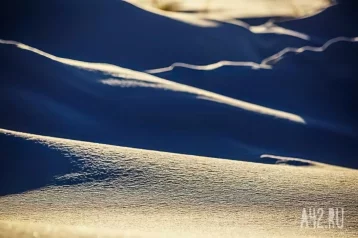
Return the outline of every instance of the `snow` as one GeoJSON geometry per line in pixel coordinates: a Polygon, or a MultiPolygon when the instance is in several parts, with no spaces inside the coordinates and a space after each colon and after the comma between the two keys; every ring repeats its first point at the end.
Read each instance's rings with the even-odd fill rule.
{"type": "Polygon", "coordinates": [[[298,54],[302,53],[306,51],[318,52],[322,52],[326,50],[330,46],[335,43],[344,41],[347,42],[358,42],[358,37],[351,38],[345,37],[339,37],[328,40],[324,45],[320,47],[306,46],[298,48],[286,48],[276,54],[262,60],[260,64],[253,62],[240,62],[226,61],[222,61],[207,65],[194,65],[183,63],[173,63],[171,66],[162,68],[152,69],[145,71],[151,74],[156,74],[170,71],[177,67],[182,67],[191,69],[196,70],[214,70],[224,66],[238,66],[251,67],[254,69],[271,69],[273,64],[275,64],[281,60],[286,54],[290,53],[294,53],[298,54]]]}
{"type": "MultiPolygon", "coordinates": [[[[239,18],[277,16],[294,16],[296,17],[308,15],[314,13],[327,7],[334,3],[336,1],[322,0],[277,0],[273,1],[261,0],[254,0],[250,1],[240,0],[195,0],[197,1],[184,0],[178,1],[174,0],[162,0],[163,3],[174,2],[179,2],[180,10],[184,12],[198,12],[195,17],[203,18],[239,18]],[[200,11],[209,11],[204,13],[200,11]]],[[[128,0],[128,2],[136,4],[143,7],[148,10],[154,11],[157,13],[165,15],[169,17],[176,16],[185,16],[185,14],[181,14],[170,12],[163,12],[153,8],[152,0],[128,0]]]]}
{"type": "Polygon", "coordinates": [[[0,21],[6,23],[0,31],[0,159],[0,237],[289,237],[358,237],[357,180],[358,129],[357,96],[358,52],[355,6],[347,0],[334,5],[325,0],[275,1],[211,1],[209,14],[200,12],[201,1],[186,1],[181,12],[164,12],[137,1],[97,0],[37,1],[14,1],[0,9],[0,21]],[[344,229],[308,229],[300,227],[302,211],[311,208],[344,208],[344,229]]]}
{"type": "MultiPolygon", "coordinates": [[[[44,157],[51,152],[52,160],[58,160],[62,163],[69,163],[71,173],[64,173],[67,169],[59,172],[46,187],[16,195],[4,196],[0,198],[1,205],[0,214],[7,221],[33,221],[60,226],[67,225],[110,228],[127,233],[131,231],[142,236],[150,235],[162,237],[202,236],[209,237],[233,237],[239,234],[246,237],[305,237],[309,235],[316,237],[346,237],[357,234],[357,212],[356,204],[358,179],[356,170],[324,165],[320,166],[298,167],[269,165],[144,150],[76,141],[4,130],[0,130],[1,140],[7,144],[12,141],[12,146],[24,148],[22,153],[31,155],[25,159],[31,159],[33,164],[29,169],[41,173],[46,172],[36,169],[39,158],[31,157],[32,153],[44,157]],[[323,207],[344,207],[347,212],[345,219],[347,223],[345,230],[327,230],[301,229],[299,225],[303,207],[323,207]],[[79,176],[81,183],[75,182],[79,176]]],[[[8,157],[20,164],[22,158],[15,152],[10,151],[8,157]]],[[[9,184],[13,175],[9,174],[9,184]]],[[[3,224],[1,230],[5,230],[3,224]]]]}

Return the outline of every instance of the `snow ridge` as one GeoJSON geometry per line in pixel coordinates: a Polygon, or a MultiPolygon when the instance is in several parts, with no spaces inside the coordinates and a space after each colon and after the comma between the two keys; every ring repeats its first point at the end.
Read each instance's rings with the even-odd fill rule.
{"type": "MultiPolygon", "coordinates": [[[[174,82],[164,79],[145,73],[128,69],[113,65],[108,64],[84,62],[75,60],[58,57],[47,53],[37,49],[18,42],[5,40],[0,40],[0,44],[6,44],[13,45],[24,50],[27,50],[64,64],[86,69],[100,71],[118,77],[131,80],[136,80],[142,82],[156,84],[161,88],[178,92],[190,93],[198,97],[208,99],[216,102],[225,104],[248,111],[290,121],[296,123],[305,124],[305,120],[299,116],[291,113],[278,110],[243,101],[215,93],[190,86],[174,82]]],[[[101,80],[99,83],[116,85],[113,80],[101,80]]]]}
{"type": "Polygon", "coordinates": [[[147,73],[153,74],[157,74],[175,70],[173,69],[177,67],[186,68],[194,70],[199,70],[208,71],[217,69],[226,66],[231,66],[250,67],[253,69],[272,69],[274,65],[284,58],[284,56],[290,53],[294,53],[298,54],[302,53],[306,51],[317,52],[323,52],[332,45],[339,42],[358,42],[358,37],[351,38],[345,37],[337,37],[332,39],[331,39],[321,46],[319,47],[309,46],[305,46],[300,48],[296,48],[288,47],[277,53],[263,60],[259,63],[253,62],[231,61],[220,61],[212,64],[204,65],[197,65],[189,64],[178,62],[166,67],[154,69],[146,70],[147,73]]]}

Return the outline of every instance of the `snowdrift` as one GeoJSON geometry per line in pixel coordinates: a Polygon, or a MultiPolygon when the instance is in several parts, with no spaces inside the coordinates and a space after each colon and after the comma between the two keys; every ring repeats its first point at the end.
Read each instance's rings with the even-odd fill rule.
{"type": "Polygon", "coordinates": [[[203,27],[178,21],[136,7],[124,1],[108,0],[87,0],[25,1],[15,0],[0,8],[0,21],[6,23],[0,31],[0,221],[0,237],[117,237],[121,235],[151,237],[302,237],[353,237],[357,235],[358,147],[357,78],[358,33],[354,25],[353,4],[347,3],[330,7],[318,14],[302,19],[216,19],[217,27],[203,27]],[[342,207],[347,211],[344,229],[300,229],[301,210],[309,207],[342,207]]]}
{"type": "MultiPolygon", "coordinates": [[[[258,157],[262,154],[277,154],[309,159],[348,167],[357,168],[357,162],[353,159],[357,149],[357,140],[350,130],[342,131],[334,126],[327,126],[317,118],[317,122],[289,113],[241,101],[237,94],[232,95],[224,89],[232,87],[219,86],[215,89],[204,85],[186,86],[191,82],[177,83],[143,73],[118,67],[63,59],[42,53],[30,48],[24,51],[25,45],[17,48],[10,44],[3,44],[4,51],[15,61],[4,61],[2,94],[3,108],[8,115],[0,120],[4,128],[28,132],[75,139],[188,154],[202,155],[235,159],[245,158],[249,161],[264,162],[258,157]],[[25,64],[22,71],[17,70],[20,64],[25,64]]],[[[270,97],[275,93],[279,94],[282,90],[282,83],[272,81],[274,85],[270,97]]],[[[242,95],[258,95],[264,101],[263,93],[250,91],[246,94],[242,91],[242,95]]],[[[295,95],[286,94],[282,99],[289,100],[292,96],[292,101],[296,99],[295,95]]],[[[255,88],[261,90],[266,86],[260,85],[255,88]]],[[[195,82],[193,78],[182,76],[189,79],[195,82]]],[[[245,84],[250,86],[250,81],[245,84]]]]}
{"type": "Polygon", "coordinates": [[[258,44],[258,39],[246,30],[227,24],[222,24],[218,27],[205,28],[186,24],[172,19],[144,11],[126,2],[114,0],[106,0],[105,5],[101,1],[93,0],[86,1],[85,8],[82,0],[44,1],[36,0],[31,2],[25,1],[10,1],[8,6],[2,9],[1,21],[9,23],[1,33],[1,39],[18,41],[61,57],[76,59],[85,61],[109,63],[128,68],[141,70],[161,67],[177,61],[183,61],[195,64],[206,64],[224,59],[229,60],[243,60],[258,61],[262,55],[270,55],[287,46],[299,46],[305,44],[304,40],[286,37],[284,43],[266,35],[263,39],[270,47],[258,44]],[[12,12],[17,12],[16,17],[12,12]]]}
{"type": "MultiPolygon", "coordinates": [[[[38,166],[40,159],[32,155],[49,155],[48,159],[52,161],[57,160],[64,164],[71,163],[70,170],[58,168],[52,175],[52,180],[47,187],[17,195],[0,196],[0,216],[8,222],[35,220],[52,226],[21,225],[12,224],[12,229],[5,223],[1,223],[0,232],[29,234],[28,230],[53,237],[63,237],[61,231],[68,235],[82,234],[77,228],[70,229],[61,227],[67,225],[114,228],[120,232],[131,233],[144,236],[169,237],[235,237],[239,234],[245,237],[308,237],[353,237],[357,230],[357,171],[310,162],[314,166],[306,167],[278,166],[166,153],[76,141],[4,130],[0,130],[0,140],[15,147],[4,147],[8,158],[21,166],[31,161],[37,166],[37,174],[48,173],[47,168],[38,166]],[[345,229],[300,229],[300,222],[302,207],[345,207],[345,229]],[[23,155],[12,148],[21,148],[23,155]],[[54,234],[53,229],[59,231],[54,234]]],[[[15,171],[9,175],[14,177],[25,176],[30,174],[20,174],[24,171],[15,171]]],[[[10,186],[13,182],[13,178],[5,181],[10,186]]],[[[97,229],[92,233],[101,235],[101,230],[97,229]]]]}

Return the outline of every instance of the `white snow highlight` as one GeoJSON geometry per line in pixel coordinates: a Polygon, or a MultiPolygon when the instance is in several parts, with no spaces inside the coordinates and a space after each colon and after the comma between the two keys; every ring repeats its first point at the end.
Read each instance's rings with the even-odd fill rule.
{"type": "MultiPolygon", "coordinates": [[[[225,104],[242,109],[247,111],[290,121],[301,124],[305,124],[305,120],[300,116],[290,113],[265,107],[247,102],[235,99],[215,93],[189,86],[167,80],[145,73],[123,68],[118,66],[108,64],[84,62],[70,59],[67,59],[55,56],[24,44],[13,41],[1,40],[0,38],[0,44],[6,44],[13,45],[21,49],[30,51],[37,54],[41,55],[50,59],[64,64],[86,69],[100,71],[118,77],[131,80],[135,80],[148,83],[157,84],[161,88],[165,88],[177,92],[182,92],[192,94],[198,97],[205,97],[217,102],[225,104]]],[[[100,81],[108,86],[109,82],[113,85],[113,81],[105,81],[100,81]]]]}
{"type": "Polygon", "coordinates": [[[321,47],[307,46],[302,47],[298,48],[294,48],[288,47],[274,55],[267,58],[260,63],[263,65],[273,65],[283,59],[286,54],[291,53],[300,54],[306,51],[317,52],[322,52],[326,50],[332,45],[339,42],[358,42],[358,37],[351,38],[345,37],[338,37],[329,40],[323,45],[321,47]]]}
{"type": "MultiPolygon", "coordinates": [[[[163,11],[152,6],[152,0],[126,0],[129,2],[148,11],[188,23],[205,26],[202,21],[220,18],[230,19],[241,18],[249,18],[274,16],[295,17],[301,17],[313,14],[332,5],[332,1],[328,0],[278,0],[274,1],[260,0],[247,1],[243,0],[198,0],[194,1],[188,0],[173,1],[179,3],[180,8],[177,10],[180,12],[163,11]],[[189,17],[192,19],[197,19],[198,24],[194,21],[186,21],[189,17]]],[[[168,2],[168,0],[164,0],[161,2],[168,2]]]]}
{"type": "Polygon", "coordinates": [[[225,22],[245,28],[253,33],[258,34],[271,34],[286,35],[302,39],[303,40],[310,40],[310,36],[306,34],[302,33],[292,30],[281,27],[276,25],[273,21],[269,21],[264,24],[257,26],[252,26],[242,21],[234,19],[235,20],[228,20],[223,22],[225,22]]]}
{"type": "Polygon", "coordinates": [[[320,47],[306,46],[299,48],[294,48],[288,47],[277,53],[261,61],[261,63],[251,62],[229,61],[220,61],[216,63],[205,65],[197,65],[182,63],[174,63],[170,66],[162,68],[146,70],[147,73],[153,74],[157,74],[166,72],[171,71],[177,67],[186,68],[194,70],[199,70],[208,71],[217,69],[221,67],[228,66],[250,67],[254,69],[272,69],[273,65],[274,65],[278,62],[283,59],[286,54],[293,53],[299,54],[306,51],[319,52],[323,52],[333,44],[340,42],[358,42],[358,37],[351,38],[345,37],[338,37],[330,40],[320,47]]]}

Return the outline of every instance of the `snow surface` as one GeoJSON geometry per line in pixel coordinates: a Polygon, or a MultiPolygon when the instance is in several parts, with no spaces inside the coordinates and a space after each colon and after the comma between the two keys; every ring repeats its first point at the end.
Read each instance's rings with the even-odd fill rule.
{"type": "Polygon", "coordinates": [[[208,19],[226,18],[227,19],[237,18],[282,16],[289,17],[300,17],[309,15],[326,8],[337,1],[325,0],[264,0],[253,0],[249,1],[241,0],[198,0],[194,1],[186,0],[158,0],[162,3],[172,3],[174,2],[179,3],[179,13],[175,12],[168,12],[162,11],[153,7],[153,0],[126,0],[129,2],[145,8],[147,10],[170,17],[195,24],[202,23],[203,21],[194,20],[195,18],[208,19]],[[184,13],[197,13],[195,14],[182,14],[184,13]]]}
{"type": "MultiPolygon", "coordinates": [[[[324,165],[300,167],[269,165],[144,150],[76,141],[4,130],[0,130],[0,137],[3,145],[23,148],[21,152],[13,150],[8,152],[7,157],[15,161],[16,169],[27,164],[25,173],[20,179],[26,180],[33,173],[40,177],[49,172],[54,172],[49,181],[42,180],[47,186],[20,194],[0,197],[0,214],[5,221],[33,221],[58,225],[68,225],[111,228],[128,234],[132,231],[135,235],[163,237],[286,237],[305,237],[311,235],[315,237],[352,237],[357,234],[357,206],[358,177],[356,170],[324,165]],[[345,207],[345,230],[320,230],[300,228],[301,211],[303,207],[345,207]],[[38,166],[44,159],[57,164],[57,171],[48,170],[44,167],[38,166]]],[[[30,228],[41,233],[50,233],[49,237],[58,237],[56,233],[38,228],[30,228]]],[[[6,223],[1,223],[0,232],[8,229],[6,223]]],[[[9,174],[8,182],[14,184],[13,174],[9,174]]]]}
{"type": "Polygon", "coordinates": [[[357,110],[358,40],[356,6],[347,0],[326,9],[328,1],[293,1],[301,7],[292,12],[292,4],[285,1],[248,1],[232,5],[212,0],[214,10],[210,15],[196,12],[199,1],[187,2],[183,13],[169,13],[124,1],[72,0],[36,1],[13,1],[0,9],[0,21],[6,23],[0,31],[0,147],[0,237],[268,237],[358,237],[358,159],[358,115],[357,110]],[[302,208],[324,208],[341,207],[345,209],[344,229],[300,229],[302,208]],[[266,5],[281,4],[273,8],[266,5]],[[298,19],[286,18],[299,15],[298,19]]]}

